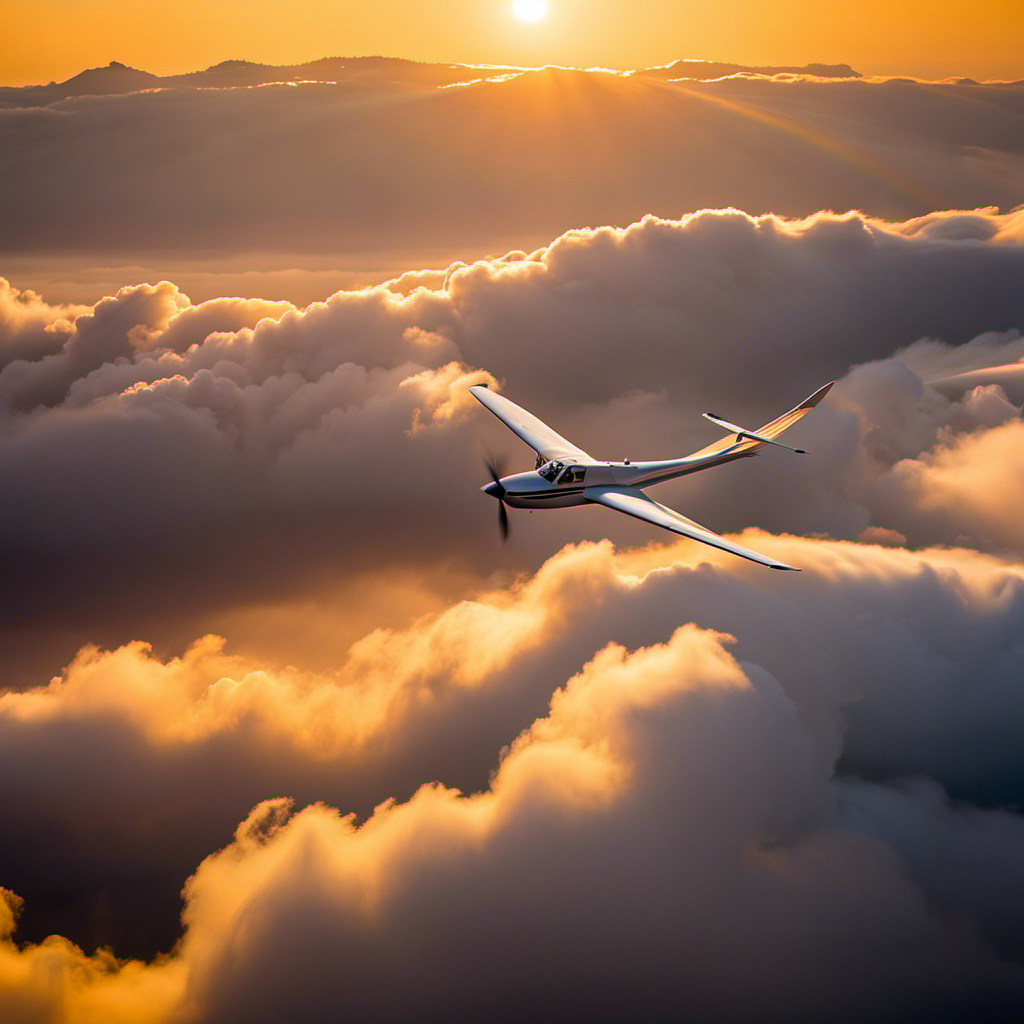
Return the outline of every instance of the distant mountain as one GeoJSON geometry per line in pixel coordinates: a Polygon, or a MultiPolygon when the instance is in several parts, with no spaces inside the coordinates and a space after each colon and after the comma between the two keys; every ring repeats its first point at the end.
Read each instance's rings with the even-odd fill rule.
{"type": "MultiPolygon", "coordinates": [[[[145,89],[174,87],[217,88],[249,87],[280,82],[312,81],[360,84],[390,89],[436,88],[524,70],[513,66],[472,65],[419,62],[407,59],[379,56],[329,57],[301,64],[280,66],[268,65],[242,60],[226,60],[203,70],[171,76],[159,76],[113,61],[105,67],[88,69],[61,83],[21,87],[0,87],[0,107],[21,107],[44,106],[72,97],[88,95],[120,95],[145,89]]],[[[634,71],[633,75],[662,79],[686,78],[708,80],[739,73],[773,74],[790,73],[832,78],[861,76],[847,65],[808,64],[802,67],[762,67],[697,60],[680,60],[667,65],[634,71]]]]}
{"type": "Polygon", "coordinates": [[[160,77],[147,72],[135,69],[113,60],[108,66],[83,71],[58,87],[68,95],[106,95],[121,94],[156,87],[161,83],[160,77]]]}
{"type": "Polygon", "coordinates": [[[769,76],[779,74],[796,74],[827,78],[860,78],[861,74],[846,64],[831,64],[813,63],[801,66],[754,66],[711,61],[693,60],[679,60],[667,65],[645,69],[636,73],[644,76],[671,79],[687,78],[701,80],[711,80],[740,73],[759,74],[769,76]]]}
{"type": "Polygon", "coordinates": [[[0,106],[28,107],[46,105],[69,97],[87,95],[119,95],[161,86],[165,82],[159,76],[132,68],[115,60],[104,67],[88,69],[61,83],[17,88],[0,88],[0,106]]]}

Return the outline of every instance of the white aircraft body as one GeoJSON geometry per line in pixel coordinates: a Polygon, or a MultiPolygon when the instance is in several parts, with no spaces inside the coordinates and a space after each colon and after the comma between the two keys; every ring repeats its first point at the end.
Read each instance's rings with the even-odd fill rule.
{"type": "Polygon", "coordinates": [[[482,384],[468,388],[471,393],[537,453],[535,470],[502,477],[493,466],[489,467],[494,481],[480,489],[498,500],[502,534],[508,536],[506,505],[531,509],[559,508],[596,503],[637,518],[670,531],[779,570],[796,569],[730,541],[647,496],[642,488],[758,453],[768,444],[801,454],[807,454],[774,439],[822,401],[834,382],[829,382],[802,403],[754,432],[707,412],[703,416],[728,431],[728,436],[686,457],[671,460],[606,462],[596,460],[528,411],[482,384]]]}

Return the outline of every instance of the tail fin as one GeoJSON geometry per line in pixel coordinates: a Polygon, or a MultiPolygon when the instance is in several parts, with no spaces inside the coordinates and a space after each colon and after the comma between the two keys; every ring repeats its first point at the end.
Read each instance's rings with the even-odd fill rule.
{"type": "Polygon", "coordinates": [[[819,404],[836,381],[832,381],[825,385],[810,396],[801,404],[760,428],[757,433],[768,439],[775,438],[803,417],[806,413],[819,404]]]}

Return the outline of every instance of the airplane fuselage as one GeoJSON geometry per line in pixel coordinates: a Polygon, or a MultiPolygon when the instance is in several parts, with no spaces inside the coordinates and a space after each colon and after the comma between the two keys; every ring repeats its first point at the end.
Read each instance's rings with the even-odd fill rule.
{"type": "Polygon", "coordinates": [[[518,508],[560,508],[581,505],[589,503],[583,494],[585,485],[567,484],[563,486],[553,485],[536,472],[526,472],[502,478],[501,483],[505,490],[504,500],[508,505],[518,508]]]}
{"type": "MultiPolygon", "coordinates": [[[[503,500],[510,506],[518,508],[561,508],[587,504],[590,500],[584,492],[592,487],[644,487],[703,469],[735,457],[731,448],[711,456],[642,462],[600,462],[584,460],[560,460],[548,463],[535,470],[503,477],[500,482],[504,490],[503,500]]],[[[481,488],[486,493],[494,495],[497,486],[493,483],[481,488]]]]}

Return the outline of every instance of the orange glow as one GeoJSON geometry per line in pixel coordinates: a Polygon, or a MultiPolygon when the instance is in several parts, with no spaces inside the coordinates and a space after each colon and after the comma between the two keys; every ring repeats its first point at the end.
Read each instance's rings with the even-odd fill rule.
{"type": "Polygon", "coordinates": [[[763,65],[845,62],[868,74],[906,74],[929,78],[963,75],[979,78],[1024,78],[1024,61],[1018,45],[1024,16],[1019,0],[906,0],[898,4],[873,0],[841,0],[817,7],[809,18],[806,0],[779,0],[771,5],[729,0],[714,4],[652,0],[560,0],[549,4],[543,34],[523,25],[510,31],[508,0],[381,0],[374,4],[297,0],[288,6],[263,0],[173,0],[103,0],[71,5],[59,0],[6,0],[0,54],[3,84],[26,84],[60,80],[113,59],[159,74],[181,73],[236,57],[271,64],[297,63],[331,55],[387,54],[420,60],[476,63],[559,64],[637,68],[689,57],[763,65]]]}
{"type": "Polygon", "coordinates": [[[751,105],[703,90],[691,88],[681,82],[680,87],[685,88],[703,101],[721,106],[788,135],[833,156],[862,171],[894,187],[906,195],[937,209],[944,207],[945,198],[937,192],[927,189],[907,175],[901,173],[880,160],[837,139],[787,117],[758,109],[751,105]]]}

